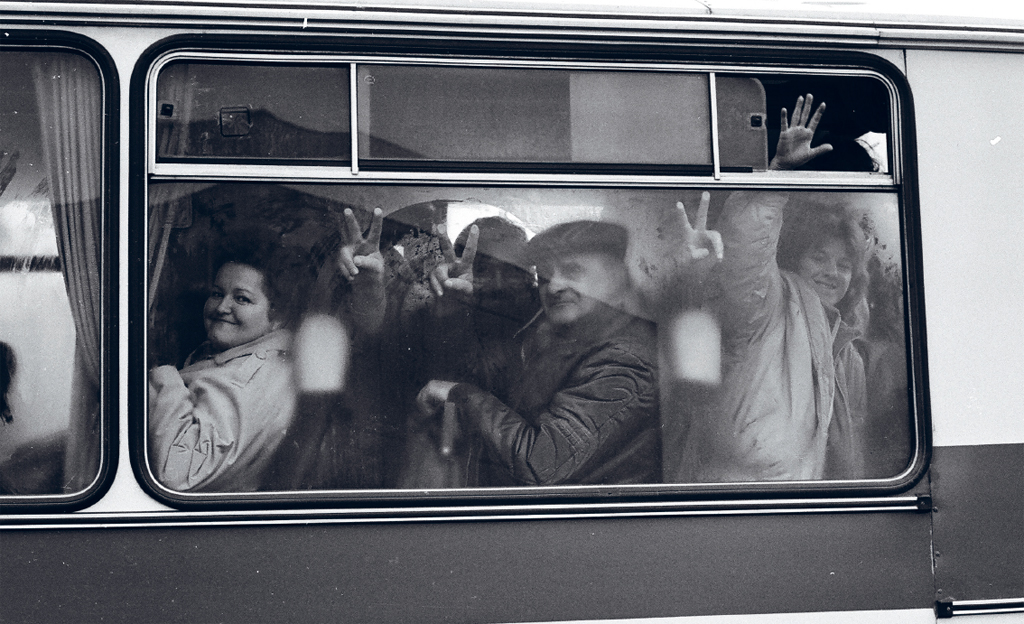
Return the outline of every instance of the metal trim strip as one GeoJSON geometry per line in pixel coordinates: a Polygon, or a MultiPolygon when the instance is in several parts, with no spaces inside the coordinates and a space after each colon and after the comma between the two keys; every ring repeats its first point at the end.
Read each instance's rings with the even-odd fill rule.
{"type": "Polygon", "coordinates": [[[291,524],[330,524],[416,522],[451,522],[470,521],[654,517],[766,515],[902,512],[922,513],[930,510],[930,498],[926,496],[903,496],[857,499],[808,499],[729,502],[717,501],[610,503],[576,503],[434,507],[329,509],[317,510],[286,509],[254,511],[183,511],[93,514],[86,512],[69,515],[39,514],[15,516],[0,516],[0,530],[72,528],[111,528],[193,526],[237,526],[291,524]]]}
{"type": "Polygon", "coordinates": [[[959,616],[1004,614],[1017,613],[1024,613],[1024,597],[1020,598],[1012,598],[977,600],[941,600],[936,603],[936,617],[941,620],[959,616]]]}

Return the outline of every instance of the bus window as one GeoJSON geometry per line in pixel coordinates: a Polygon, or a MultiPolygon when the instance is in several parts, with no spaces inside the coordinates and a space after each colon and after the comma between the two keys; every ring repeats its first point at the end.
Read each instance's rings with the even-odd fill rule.
{"type": "Polygon", "coordinates": [[[101,434],[100,400],[101,354],[102,198],[102,170],[103,102],[100,76],[94,63],[76,53],[51,51],[5,51],[0,54],[0,69],[6,86],[0,94],[0,151],[0,286],[5,302],[0,308],[0,339],[3,343],[2,369],[4,417],[0,427],[0,493],[11,495],[59,495],[80,493],[96,480],[100,468],[101,434]]]}
{"type": "MultiPolygon", "coordinates": [[[[892,90],[874,73],[812,76],[801,73],[441,65],[354,62],[356,136],[350,168],[323,169],[261,156],[250,171],[189,157],[166,169],[159,155],[149,166],[147,357],[149,367],[143,470],[158,494],[180,503],[242,493],[302,491],[342,499],[388,496],[441,498],[456,490],[504,499],[529,498],[537,488],[630,486],[620,493],[684,494],[708,487],[787,491],[813,484],[884,483],[899,479],[915,458],[918,423],[909,393],[900,187],[891,174],[892,90]],[[848,137],[861,160],[841,155],[848,137]],[[875,134],[873,153],[858,141],[875,134]]],[[[163,145],[166,134],[159,108],[151,111],[151,140],[163,145]]],[[[158,73],[161,86],[172,84],[173,62],[158,73]]]]}
{"type": "Polygon", "coordinates": [[[360,158],[368,160],[515,163],[580,163],[670,165],[707,171],[712,163],[707,74],[697,74],[371,65],[359,67],[360,125],[360,158]]]}
{"type": "Polygon", "coordinates": [[[176,61],[163,66],[157,81],[156,119],[158,128],[157,157],[161,163],[184,159],[225,160],[315,161],[345,163],[349,157],[349,87],[348,66],[272,65],[176,61]]]}

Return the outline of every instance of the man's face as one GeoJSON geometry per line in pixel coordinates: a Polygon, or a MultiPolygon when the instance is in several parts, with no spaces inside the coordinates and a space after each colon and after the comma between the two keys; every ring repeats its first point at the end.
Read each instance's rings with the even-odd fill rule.
{"type": "Polygon", "coordinates": [[[556,325],[563,326],[575,323],[607,305],[613,305],[622,300],[626,286],[625,267],[622,262],[608,255],[599,253],[575,253],[567,254],[538,266],[541,301],[549,321],[556,325]]]}
{"type": "Polygon", "coordinates": [[[528,307],[535,300],[532,296],[533,278],[531,273],[513,264],[507,263],[483,254],[478,254],[473,264],[473,282],[475,303],[478,308],[494,314],[517,317],[524,306],[528,307]]]}

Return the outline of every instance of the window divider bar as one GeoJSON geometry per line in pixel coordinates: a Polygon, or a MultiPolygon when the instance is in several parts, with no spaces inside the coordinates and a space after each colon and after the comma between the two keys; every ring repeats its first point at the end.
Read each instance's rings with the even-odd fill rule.
{"type": "Polygon", "coordinates": [[[715,72],[709,72],[709,96],[710,100],[709,104],[711,128],[711,142],[713,166],[713,176],[715,180],[721,180],[721,172],[719,148],[718,131],[717,93],[716,82],[716,76],[715,72]]]}
{"type": "Polygon", "coordinates": [[[357,176],[359,172],[358,137],[358,101],[356,89],[357,87],[357,63],[349,63],[350,113],[350,149],[351,173],[357,176]]]}

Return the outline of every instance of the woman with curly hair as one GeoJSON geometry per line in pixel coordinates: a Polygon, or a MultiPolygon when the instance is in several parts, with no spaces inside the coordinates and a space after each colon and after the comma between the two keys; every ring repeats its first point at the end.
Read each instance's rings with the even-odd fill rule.
{"type": "MultiPolygon", "coordinates": [[[[799,202],[786,193],[738,191],[729,195],[716,226],[724,244],[723,260],[713,271],[712,289],[706,304],[718,314],[722,333],[722,383],[694,405],[686,441],[673,466],[666,466],[666,477],[681,482],[726,482],[779,480],[854,479],[864,474],[861,430],[865,403],[864,364],[853,342],[860,335],[867,309],[865,298],[867,242],[862,230],[843,206],[799,202]]],[[[824,105],[811,117],[812,96],[798,98],[791,127],[783,108],[782,133],[771,169],[793,169],[830,150],[828,145],[809,147],[824,105]]]]}
{"type": "Polygon", "coordinates": [[[297,316],[296,298],[304,280],[298,279],[309,261],[279,246],[268,231],[255,236],[251,233],[228,244],[221,255],[203,311],[207,340],[189,357],[181,371],[172,366],[158,366],[149,372],[149,461],[157,479],[173,490],[250,491],[258,489],[273,456],[294,418],[295,391],[292,376],[291,331],[297,316]]]}

